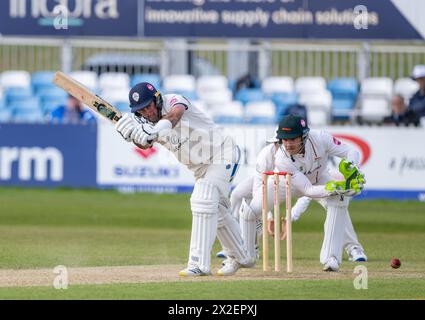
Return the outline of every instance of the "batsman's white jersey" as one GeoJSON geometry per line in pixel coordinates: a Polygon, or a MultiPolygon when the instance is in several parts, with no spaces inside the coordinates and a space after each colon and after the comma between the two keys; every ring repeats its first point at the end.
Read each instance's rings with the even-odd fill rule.
{"type": "Polygon", "coordinates": [[[282,145],[276,155],[276,168],[280,171],[284,171],[289,172],[292,176],[292,191],[294,196],[306,196],[318,200],[327,211],[327,215],[325,223],[325,234],[320,256],[320,261],[324,264],[333,257],[341,264],[344,244],[354,246],[359,246],[348,212],[348,208],[350,197],[338,196],[329,196],[324,186],[331,178],[328,166],[329,157],[334,156],[341,158],[345,158],[358,164],[360,155],[357,151],[352,149],[335,138],[329,132],[311,130],[305,144],[305,153],[291,156],[286,151],[282,145]]]}
{"type": "Polygon", "coordinates": [[[186,166],[195,173],[195,178],[203,177],[209,164],[230,164],[238,161],[239,154],[233,139],[214,123],[210,116],[192,104],[183,96],[175,94],[168,94],[163,96],[162,116],[166,115],[175,105],[183,105],[187,108],[181,119],[173,129],[166,135],[161,138],[158,142],[174,154],[177,159],[186,166]]]}

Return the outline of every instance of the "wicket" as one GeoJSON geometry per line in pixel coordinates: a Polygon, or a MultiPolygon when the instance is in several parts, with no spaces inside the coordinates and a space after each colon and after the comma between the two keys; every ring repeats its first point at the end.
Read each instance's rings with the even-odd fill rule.
{"type": "Polygon", "coordinates": [[[274,176],[274,245],[275,271],[281,271],[280,237],[280,210],[279,187],[279,176],[285,176],[286,202],[286,222],[287,234],[286,238],[287,252],[287,272],[293,272],[292,257],[292,232],[291,209],[291,175],[284,172],[263,172],[262,179],[262,191],[263,195],[262,202],[263,237],[263,271],[269,271],[269,246],[267,226],[268,200],[267,184],[269,176],[274,176]]]}

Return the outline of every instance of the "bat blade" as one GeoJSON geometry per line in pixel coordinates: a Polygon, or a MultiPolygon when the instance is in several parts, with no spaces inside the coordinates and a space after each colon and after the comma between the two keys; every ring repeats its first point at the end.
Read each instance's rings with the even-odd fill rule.
{"type": "Polygon", "coordinates": [[[60,71],[57,71],[54,76],[53,83],[83,103],[96,112],[103,116],[107,118],[115,124],[122,116],[121,112],[114,107],[108,102],[91,91],[79,82],[60,71]]]}

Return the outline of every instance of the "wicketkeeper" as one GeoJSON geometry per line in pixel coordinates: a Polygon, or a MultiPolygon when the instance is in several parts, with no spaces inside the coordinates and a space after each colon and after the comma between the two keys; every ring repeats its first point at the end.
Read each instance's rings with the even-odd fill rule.
{"type": "Polygon", "coordinates": [[[319,201],[327,209],[327,214],[324,229],[324,238],[320,255],[320,262],[324,265],[323,270],[328,271],[338,271],[341,264],[347,226],[351,225],[348,209],[349,202],[352,196],[360,193],[365,183],[364,175],[359,171],[359,162],[360,156],[359,152],[342,143],[326,131],[311,131],[303,118],[289,115],[283,118],[279,125],[277,136],[282,145],[276,155],[276,170],[287,172],[292,175],[292,194],[296,197],[306,196],[319,201]],[[328,168],[328,159],[333,156],[341,158],[339,169],[344,178],[343,182],[332,180],[328,168]]]}
{"type": "MultiPolygon", "coordinates": [[[[267,140],[270,144],[263,148],[257,156],[256,169],[255,174],[244,179],[233,191],[231,195],[231,201],[233,214],[238,220],[240,224],[243,238],[251,255],[259,257],[258,246],[256,241],[262,232],[261,222],[262,214],[261,210],[262,202],[262,172],[275,171],[275,162],[276,154],[280,149],[279,139],[275,138],[267,140]]],[[[359,243],[350,218],[348,217],[344,235],[344,246],[350,261],[365,261],[367,258],[363,251],[363,247],[359,243]]],[[[312,198],[303,196],[298,199],[291,211],[292,220],[295,221],[306,211],[312,198]]],[[[268,179],[268,208],[273,207],[273,179],[268,179]]],[[[270,211],[268,215],[269,223],[267,228],[272,235],[273,232],[273,217],[270,211]]],[[[280,198],[284,202],[285,196],[284,181],[281,181],[280,198]]],[[[337,181],[343,180],[342,175],[338,171],[339,175],[335,173],[331,176],[337,181]]],[[[225,257],[225,252],[222,251],[217,254],[218,257],[225,257]]],[[[282,240],[286,234],[284,232],[281,236],[282,240]]],[[[281,229],[286,231],[286,228],[281,229]]]]}

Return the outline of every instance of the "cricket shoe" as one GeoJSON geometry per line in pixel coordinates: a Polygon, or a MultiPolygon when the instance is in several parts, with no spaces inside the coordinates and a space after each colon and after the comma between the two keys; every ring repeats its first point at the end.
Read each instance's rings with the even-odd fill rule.
{"type": "Polygon", "coordinates": [[[356,262],[364,262],[368,260],[368,259],[363,250],[357,247],[356,247],[352,249],[349,254],[349,261],[356,262]]]}
{"type": "Polygon", "coordinates": [[[334,257],[330,257],[326,262],[324,265],[323,270],[324,271],[331,272],[335,272],[339,271],[339,265],[336,258],[334,257]]]}
{"type": "Polygon", "coordinates": [[[206,276],[211,275],[211,272],[206,272],[202,271],[199,267],[193,266],[194,267],[189,267],[180,271],[179,274],[179,276],[185,277],[189,277],[206,276]]]}
{"type": "Polygon", "coordinates": [[[225,251],[223,250],[221,251],[219,251],[216,255],[217,258],[226,259],[227,257],[227,255],[225,251]]]}
{"type": "Polygon", "coordinates": [[[255,266],[255,261],[253,260],[250,261],[245,264],[240,263],[234,259],[228,258],[223,263],[223,267],[221,268],[217,271],[217,275],[222,276],[229,276],[235,274],[238,269],[241,268],[251,268],[255,266]]]}

